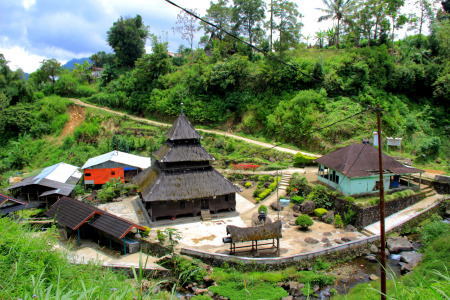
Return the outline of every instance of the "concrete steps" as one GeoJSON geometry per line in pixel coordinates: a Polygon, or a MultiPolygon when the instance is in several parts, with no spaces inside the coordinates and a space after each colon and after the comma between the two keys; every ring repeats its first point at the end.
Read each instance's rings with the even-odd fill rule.
{"type": "Polygon", "coordinates": [[[208,210],[201,210],[201,217],[203,221],[211,221],[212,219],[210,213],[211,212],[207,209],[208,210]]]}
{"type": "Polygon", "coordinates": [[[366,229],[364,229],[360,232],[363,234],[368,237],[373,236],[376,234],[366,229]]]}
{"type": "Polygon", "coordinates": [[[426,197],[430,197],[431,196],[436,195],[436,191],[430,187],[428,186],[424,187],[426,188],[421,189],[421,192],[424,192],[426,197]]]}
{"type": "Polygon", "coordinates": [[[285,189],[289,186],[289,182],[292,176],[292,174],[283,174],[279,184],[279,189],[282,190],[287,190],[285,189]]]}

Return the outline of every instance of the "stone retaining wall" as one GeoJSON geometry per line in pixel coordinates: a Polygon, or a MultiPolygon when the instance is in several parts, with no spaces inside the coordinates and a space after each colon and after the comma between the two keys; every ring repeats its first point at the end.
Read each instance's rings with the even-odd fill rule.
{"type": "MultiPolygon", "coordinates": [[[[372,244],[379,246],[380,238],[379,234],[370,237],[329,248],[319,251],[307,253],[302,253],[285,257],[263,258],[253,258],[233,256],[224,254],[211,253],[202,251],[184,248],[181,249],[181,254],[192,256],[197,258],[210,265],[220,266],[226,263],[231,266],[237,266],[244,269],[253,270],[264,270],[283,269],[289,266],[294,266],[300,269],[304,269],[312,267],[319,258],[324,261],[335,262],[350,259],[368,253],[372,244]]],[[[408,226],[415,226],[423,220],[429,217],[434,213],[444,209],[448,204],[448,200],[442,200],[421,212],[416,216],[411,218],[392,229],[388,232],[393,232],[401,231],[408,226]]]]}
{"type": "MultiPolygon", "coordinates": [[[[361,207],[353,203],[349,205],[353,211],[356,212],[356,217],[355,221],[354,226],[358,228],[362,228],[379,221],[379,205],[377,205],[366,207],[361,207]]],[[[385,213],[386,217],[398,212],[420,201],[425,198],[425,194],[421,193],[410,196],[396,199],[385,202],[385,213]]],[[[330,200],[334,203],[334,212],[340,214],[343,218],[345,213],[348,211],[348,207],[349,203],[347,200],[334,196],[330,196],[330,200]]]]}
{"type": "Polygon", "coordinates": [[[444,182],[433,181],[432,184],[433,188],[435,189],[438,194],[450,194],[450,183],[444,182]]]}

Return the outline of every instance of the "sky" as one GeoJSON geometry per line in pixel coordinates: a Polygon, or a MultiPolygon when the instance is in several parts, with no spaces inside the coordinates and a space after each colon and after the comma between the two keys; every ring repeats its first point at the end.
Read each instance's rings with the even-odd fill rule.
{"type": "MultiPolygon", "coordinates": [[[[40,67],[40,62],[45,59],[55,58],[63,64],[73,58],[88,57],[99,51],[113,52],[106,40],[108,30],[119,17],[135,17],[138,13],[142,16],[144,24],[150,27],[150,32],[158,36],[164,36],[169,43],[169,52],[176,52],[180,44],[189,45],[181,37],[180,33],[174,33],[172,29],[175,25],[180,10],[163,0],[44,0],[0,0],[0,51],[9,63],[9,67],[13,70],[20,68],[25,72],[31,73],[40,67]]],[[[304,25],[301,34],[314,36],[318,30],[326,30],[332,26],[332,21],[318,23],[317,19],[323,13],[315,8],[322,8],[322,1],[316,0],[291,0],[297,4],[300,12],[304,16],[301,20],[304,25]]],[[[174,0],[178,5],[191,9],[196,8],[199,15],[204,16],[211,0],[174,0]]],[[[203,34],[199,32],[196,38],[195,46],[203,34]]],[[[150,43],[147,41],[146,52],[151,52],[150,43]]],[[[414,10],[413,5],[403,9],[407,11],[414,10]]]]}

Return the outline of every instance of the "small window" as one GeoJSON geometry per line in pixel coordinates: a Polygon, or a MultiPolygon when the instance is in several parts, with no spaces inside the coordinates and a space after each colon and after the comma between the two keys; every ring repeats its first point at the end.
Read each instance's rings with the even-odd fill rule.
{"type": "Polygon", "coordinates": [[[376,191],[380,189],[380,182],[378,181],[376,181],[375,185],[372,191],[376,191]]]}
{"type": "Polygon", "coordinates": [[[185,209],[186,207],[186,202],[184,201],[180,201],[180,207],[181,209],[185,209]]]}
{"type": "Polygon", "coordinates": [[[85,177],[90,177],[91,175],[91,173],[85,173],[85,177]]]}
{"type": "Polygon", "coordinates": [[[113,171],[112,170],[111,175],[115,175],[115,171],[113,171]]]}
{"type": "Polygon", "coordinates": [[[225,202],[228,203],[229,201],[229,195],[225,195],[225,202]]]}
{"type": "Polygon", "coordinates": [[[335,177],[335,183],[339,184],[339,177],[337,174],[335,177]]]}

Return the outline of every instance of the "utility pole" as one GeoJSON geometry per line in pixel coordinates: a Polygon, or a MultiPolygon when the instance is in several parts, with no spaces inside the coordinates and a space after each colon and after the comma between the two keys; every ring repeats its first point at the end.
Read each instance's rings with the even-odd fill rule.
{"type": "Polygon", "coordinates": [[[387,292],[386,289],[386,254],[385,249],[386,245],[385,226],[385,206],[384,195],[383,172],[382,152],[381,135],[381,122],[380,118],[381,112],[379,105],[377,105],[376,109],[377,115],[378,137],[378,145],[379,167],[379,181],[380,209],[380,232],[381,254],[381,264],[380,268],[381,282],[381,299],[385,300],[387,292]]]}

